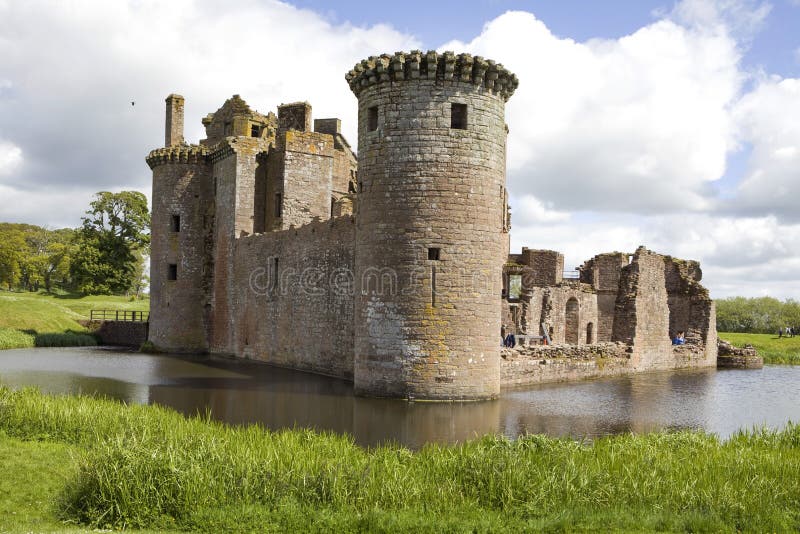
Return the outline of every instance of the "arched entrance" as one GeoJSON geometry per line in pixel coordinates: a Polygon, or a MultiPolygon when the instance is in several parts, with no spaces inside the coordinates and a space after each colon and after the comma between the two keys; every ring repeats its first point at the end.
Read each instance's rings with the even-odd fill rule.
{"type": "Polygon", "coordinates": [[[576,298],[572,297],[567,301],[565,311],[565,342],[568,344],[572,344],[577,345],[579,342],[579,304],[576,298]]]}

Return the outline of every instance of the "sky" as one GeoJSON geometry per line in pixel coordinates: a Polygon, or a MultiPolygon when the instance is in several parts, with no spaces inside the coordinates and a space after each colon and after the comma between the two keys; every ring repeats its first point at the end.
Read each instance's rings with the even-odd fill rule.
{"type": "Polygon", "coordinates": [[[661,253],[701,261],[705,283],[714,298],[742,295],[800,299],[800,0],[571,1],[497,0],[380,3],[361,1],[186,0],[0,1],[0,221],[24,222],[52,227],[77,226],[95,191],[134,189],[150,194],[151,174],[143,158],[164,142],[164,98],[174,91],[186,97],[186,138],[194,143],[204,136],[200,120],[235,93],[264,114],[283,102],[311,101],[314,117],[341,117],[344,134],[356,145],[356,102],[343,76],[358,61],[370,55],[411,49],[468,52],[496,60],[517,74],[521,85],[505,107],[508,125],[508,183],[512,213],[512,252],[524,247],[562,250],[568,269],[603,251],[634,251],[640,244],[661,253]]]}

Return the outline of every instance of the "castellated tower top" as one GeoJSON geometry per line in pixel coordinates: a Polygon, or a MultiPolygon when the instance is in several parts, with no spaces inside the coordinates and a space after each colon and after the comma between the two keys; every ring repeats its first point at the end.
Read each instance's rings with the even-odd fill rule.
{"type": "Polygon", "coordinates": [[[440,54],[433,50],[425,52],[415,50],[410,52],[397,52],[393,55],[385,54],[370,57],[356,64],[353,69],[346,74],[345,78],[356,96],[366,87],[385,82],[426,79],[453,80],[473,83],[503,97],[506,101],[511,97],[518,86],[518,78],[501,64],[476,56],[464,53],[457,55],[449,50],[440,54]]]}

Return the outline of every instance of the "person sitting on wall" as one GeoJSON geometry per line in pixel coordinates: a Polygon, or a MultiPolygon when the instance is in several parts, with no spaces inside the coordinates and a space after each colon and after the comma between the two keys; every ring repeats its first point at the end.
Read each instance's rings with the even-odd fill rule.
{"type": "Polygon", "coordinates": [[[672,342],[673,345],[684,345],[685,343],[685,339],[683,331],[679,331],[673,339],[672,342]]]}

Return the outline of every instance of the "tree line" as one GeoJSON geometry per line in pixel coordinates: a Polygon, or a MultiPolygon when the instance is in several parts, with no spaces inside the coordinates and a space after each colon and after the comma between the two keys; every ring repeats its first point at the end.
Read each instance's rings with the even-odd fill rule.
{"type": "Polygon", "coordinates": [[[783,301],[770,297],[749,298],[741,297],[731,297],[716,301],[717,321],[717,330],[723,332],[760,333],[771,333],[776,334],[780,328],[800,326],[800,302],[790,299],[783,301]]]}
{"type": "Polygon", "coordinates": [[[145,266],[149,248],[150,215],[145,195],[136,191],[104,192],[95,194],[79,228],[50,229],[28,224],[0,223],[0,283],[9,290],[48,291],[60,290],[85,294],[140,294],[147,285],[145,266]]]}

